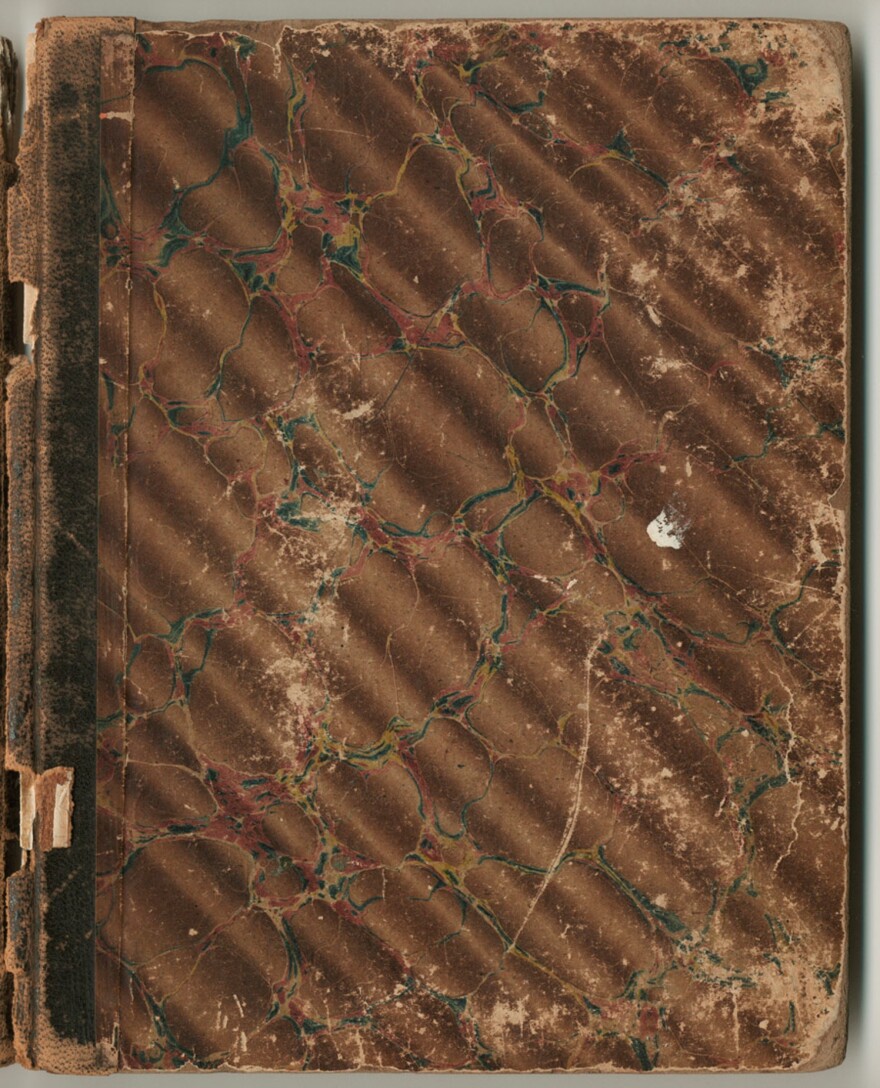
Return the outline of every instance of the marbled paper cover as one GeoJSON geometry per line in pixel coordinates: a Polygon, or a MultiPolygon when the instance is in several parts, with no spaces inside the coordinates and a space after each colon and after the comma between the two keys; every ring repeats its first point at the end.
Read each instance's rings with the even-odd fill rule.
{"type": "Polygon", "coordinates": [[[837,24],[755,21],[146,24],[103,38],[101,285],[97,955],[99,1029],[129,1069],[708,1070],[817,1068],[841,1060],[845,1033],[846,782],[845,615],[849,98],[847,32],[837,24]]]}

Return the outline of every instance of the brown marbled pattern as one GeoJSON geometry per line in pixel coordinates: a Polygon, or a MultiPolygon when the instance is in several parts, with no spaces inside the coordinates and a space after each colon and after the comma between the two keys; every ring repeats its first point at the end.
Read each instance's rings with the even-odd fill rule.
{"type": "Polygon", "coordinates": [[[845,1027],[845,593],[848,85],[843,31],[815,23],[658,22],[143,26],[128,46],[133,79],[104,113],[105,206],[102,292],[101,665],[99,935],[102,1016],[125,1068],[408,1069],[776,1069],[824,1065],[840,1058],[845,1027]]]}

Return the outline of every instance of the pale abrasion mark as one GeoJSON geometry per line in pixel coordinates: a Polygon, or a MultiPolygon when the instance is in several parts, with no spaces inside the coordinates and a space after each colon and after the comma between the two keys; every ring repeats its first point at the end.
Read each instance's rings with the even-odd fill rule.
{"type": "Polygon", "coordinates": [[[665,507],[648,525],[646,531],[653,543],[662,548],[680,549],[690,522],[677,510],[670,505],[665,507]]]}
{"type": "Polygon", "coordinates": [[[18,768],[20,783],[19,841],[22,850],[33,850],[36,843],[44,851],[56,848],[70,847],[72,831],[72,798],[73,768],[57,767],[36,775],[29,767],[18,768]],[[35,836],[35,826],[39,831],[35,836]]]}

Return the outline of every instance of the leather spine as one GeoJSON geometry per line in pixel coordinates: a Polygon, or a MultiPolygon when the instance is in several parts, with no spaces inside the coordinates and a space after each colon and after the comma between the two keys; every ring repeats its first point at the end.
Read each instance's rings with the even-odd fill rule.
{"type": "MultiPolygon", "coordinates": [[[[33,595],[34,399],[35,383],[33,363],[19,356],[6,379],[6,462],[8,477],[7,514],[7,589],[8,611],[6,633],[6,767],[14,772],[30,765],[33,749],[33,694],[31,685],[33,666],[33,595]]],[[[7,884],[7,937],[6,966],[12,980],[11,1025],[16,1060],[26,1065],[33,1065],[32,947],[33,873],[25,866],[10,875],[7,884]]]]}
{"type": "MultiPolygon", "coordinates": [[[[17,61],[10,42],[0,38],[0,396],[14,346],[14,304],[7,271],[6,229],[6,195],[15,174],[10,159],[16,100],[17,61]]],[[[12,978],[0,957],[0,1064],[8,1064],[13,1058],[11,1015],[12,991],[12,978]]],[[[0,520],[0,625],[6,631],[7,603],[5,582],[7,483],[5,461],[0,467],[0,504],[4,513],[0,520]]],[[[0,894],[5,902],[4,878],[5,874],[5,859],[10,837],[6,779],[0,767],[0,838],[3,848],[0,852],[0,894]]],[[[0,461],[2,461],[5,442],[3,412],[0,408],[0,461]]],[[[0,910],[0,948],[4,948],[6,943],[4,911],[0,910]]],[[[5,747],[6,723],[4,715],[0,719],[0,746],[5,747]]],[[[5,684],[5,659],[0,666],[0,684],[5,684]]]]}
{"type": "Polygon", "coordinates": [[[28,105],[18,159],[18,178],[9,195],[8,249],[11,280],[24,283],[24,339],[32,345],[33,360],[17,363],[10,373],[7,447],[10,458],[8,674],[6,695],[10,726],[7,766],[20,773],[23,865],[10,881],[7,961],[14,977],[13,1026],[15,1059],[27,1066],[67,1073],[110,1072],[114,1064],[112,1049],[96,1040],[94,968],[95,824],[95,644],[96,526],[96,454],[98,359],[97,267],[100,172],[98,143],[101,45],[103,34],[133,27],[132,19],[49,19],[38,25],[28,56],[28,105]]]}
{"type": "MultiPolygon", "coordinates": [[[[34,424],[36,385],[34,365],[31,360],[22,355],[4,359],[4,445],[6,493],[4,497],[5,635],[5,771],[15,773],[33,764],[34,536],[34,424]]],[[[13,1059],[26,1066],[33,1066],[34,1021],[33,1012],[33,941],[34,875],[24,854],[22,867],[8,876],[6,892],[6,967],[10,980],[10,1041],[13,1059]]],[[[3,241],[13,244],[13,224],[25,224],[23,213],[14,211],[14,184],[3,207],[10,217],[4,224],[3,241]]],[[[24,269],[6,268],[7,278],[18,278],[24,269]]],[[[33,269],[28,268],[27,283],[34,282],[33,269]]],[[[8,249],[4,243],[4,261],[8,263],[8,249]]]]}

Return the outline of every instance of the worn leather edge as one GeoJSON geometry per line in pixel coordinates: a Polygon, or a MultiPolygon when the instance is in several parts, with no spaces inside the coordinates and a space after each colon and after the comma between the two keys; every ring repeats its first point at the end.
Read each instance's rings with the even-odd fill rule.
{"type": "Polygon", "coordinates": [[[814,26],[815,32],[824,42],[841,80],[846,148],[845,225],[846,249],[844,314],[846,337],[843,357],[846,377],[845,432],[847,436],[845,474],[838,497],[845,520],[846,568],[844,607],[844,686],[842,694],[845,729],[843,744],[847,808],[847,855],[845,863],[844,916],[847,920],[843,936],[842,977],[837,996],[837,1011],[823,1035],[817,1040],[813,1057],[796,1068],[797,1072],[817,1072],[840,1064],[845,1060],[848,1038],[849,957],[852,953],[850,934],[851,858],[852,779],[851,756],[852,704],[849,687],[852,670],[852,610],[851,606],[852,578],[851,568],[853,451],[852,446],[853,404],[852,339],[853,306],[852,289],[853,174],[852,71],[852,45],[848,26],[838,22],[816,22],[814,26]]]}
{"type": "MultiPolygon", "coordinates": [[[[724,23],[724,17],[715,15],[697,16],[650,15],[626,17],[601,15],[586,16],[544,15],[536,14],[530,18],[509,14],[494,16],[480,16],[473,18],[448,17],[392,18],[348,17],[253,19],[222,19],[150,21],[139,19],[138,26],[154,31],[177,31],[201,33],[219,29],[231,33],[262,32],[268,34],[285,27],[310,30],[323,27],[350,26],[396,29],[418,27],[467,27],[483,25],[508,25],[512,23],[572,24],[578,26],[606,26],[610,24],[629,25],[635,28],[648,24],[706,25],[724,23]]],[[[780,17],[771,15],[758,17],[755,21],[774,26],[826,26],[846,29],[843,24],[831,21],[780,17]]]]}
{"type": "MultiPolygon", "coordinates": [[[[3,512],[0,523],[0,625],[6,630],[7,601],[5,588],[6,550],[6,519],[7,497],[4,424],[2,404],[3,380],[7,372],[13,347],[14,309],[11,288],[7,273],[6,226],[6,194],[14,175],[14,168],[8,160],[12,145],[16,98],[17,62],[11,43],[6,39],[0,39],[0,508],[3,512]]],[[[12,978],[0,957],[0,1065],[8,1064],[14,1057],[11,1022],[12,978]]],[[[5,855],[8,836],[6,784],[5,776],[0,767],[0,860],[0,900],[5,903],[5,855]]],[[[5,910],[0,910],[0,950],[6,947],[5,910]]],[[[5,750],[6,723],[4,714],[0,718],[0,746],[5,750]]],[[[5,655],[0,664],[0,686],[5,685],[5,655]]]]}
{"type": "MultiPolygon", "coordinates": [[[[101,37],[105,33],[133,28],[133,19],[44,20],[37,28],[28,75],[28,106],[18,163],[20,177],[10,194],[8,239],[11,278],[23,282],[35,301],[33,324],[33,454],[28,459],[33,481],[20,480],[22,538],[11,550],[10,584],[24,581],[29,560],[33,560],[33,610],[18,616],[24,643],[9,638],[24,657],[7,693],[11,704],[26,708],[34,726],[28,737],[25,726],[7,758],[39,776],[58,767],[71,768],[74,815],[70,848],[47,849],[37,820],[34,847],[12,882],[9,919],[15,930],[8,957],[15,971],[14,1053],[22,1064],[57,1072],[80,1073],[110,1072],[116,1066],[112,1049],[96,1043],[94,968],[95,820],[95,711],[96,609],[97,515],[98,220],[100,193],[98,130],[101,37]],[[26,660],[28,642],[33,650],[30,670],[26,660]]],[[[26,400],[24,369],[10,391],[26,400]]],[[[26,440],[13,436],[16,452],[26,449],[26,440]]]]}

